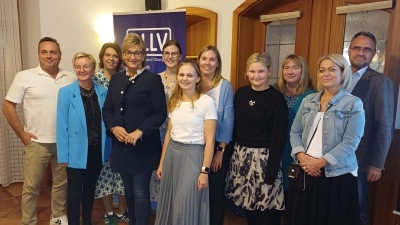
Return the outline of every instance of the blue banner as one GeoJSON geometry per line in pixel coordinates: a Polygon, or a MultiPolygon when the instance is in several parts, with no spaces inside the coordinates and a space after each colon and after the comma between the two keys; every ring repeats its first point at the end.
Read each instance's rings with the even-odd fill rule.
{"type": "Polygon", "coordinates": [[[180,43],[182,50],[182,60],[186,57],[186,10],[158,10],[156,11],[149,11],[133,13],[114,13],[113,16],[115,42],[120,45],[121,45],[125,36],[129,33],[133,32],[141,36],[145,42],[147,47],[146,65],[150,66],[152,72],[159,73],[165,70],[165,65],[162,59],[162,48],[165,42],[169,40],[174,39],[180,43]]]}

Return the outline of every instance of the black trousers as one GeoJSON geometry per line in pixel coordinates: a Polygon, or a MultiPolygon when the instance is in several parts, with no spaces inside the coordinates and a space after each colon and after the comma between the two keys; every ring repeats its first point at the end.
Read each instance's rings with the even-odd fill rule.
{"type": "MultiPolygon", "coordinates": [[[[225,196],[225,192],[226,182],[225,184],[226,176],[228,171],[231,158],[233,151],[234,143],[232,142],[226,146],[222,162],[221,170],[220,168],[217,172],[209,172],[209,187],[210,209],[210,225],[223,225],[224,221],[224,216],[226,207],[225,206],[226,200],[225,196]]],[[[216,150],[220,143],[215,142],[215,148],[214,155],[217,150],[216,150]]]]}
{"type": "Polygon", "coordinates": [[[268,210],[264,211],[252,210],[246,210],[245,213],[247,225],[280,225],[281,223],[280,219],[281,215],[281,211],[277,210],[268,210]]]}
{"type": "Polygon", "coordinates": [[[82,207],[82,225],[91,225],[92,214],[94,199],[94,195],[96,183],[102,168],[102,153],[101,144],[96,145],[89,145],[88,152],[87,164],[86,169],[79,169],[67,167],[68,193],[67,201],[67,213],[68,221],[69,225],[80,225],[79,220],[82,207]]]}

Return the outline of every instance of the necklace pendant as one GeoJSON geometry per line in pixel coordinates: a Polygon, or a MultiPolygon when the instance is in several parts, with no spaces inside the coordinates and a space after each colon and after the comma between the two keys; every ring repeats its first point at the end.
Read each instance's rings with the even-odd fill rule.
{"type": "Polygon", "coordinates": [[[250,106],[254,106],[255,105],[255,101],[251,100],[250,99],[249,104],[250,106]]]}

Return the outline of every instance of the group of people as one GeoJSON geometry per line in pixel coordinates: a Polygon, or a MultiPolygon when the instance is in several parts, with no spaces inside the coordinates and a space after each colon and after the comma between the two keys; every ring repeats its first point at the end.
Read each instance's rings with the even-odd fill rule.
{"type": "Polygon", "coordinates": [[[230,82],[222,77],[222,63],[220,54],[216,46],[205,46],[199,53],[197,60],[182,60],[181,45],[175,40],[169,40],[163,45],[162,56],[167,69],[157,75],[145,64],[146,44],[138,34],[128,33],[120,47],[112,42],[104,44],[99,55],[99,68],[96,72],[96,61],[92,55],[82,52],[75,53],[72,62],[76,75],[58,68],[61,57],[60,47],[56,40],[47,37],[40,40],[38,50],[40,65],[36,68],[17,73],[4,102],[3,110],[9,123],[25,146],[24,184],[22,199],[22,224],[36,224],[36,207],[41,179],[48,162],[52,164],[53,180],[50,224],[78,224],[82,215],[82,224],[91,224],[94,198],[102,198],[106,211],[105,224],[113,224],[122,221],[138,225],[148,225],[151,211],[150,186],[152,174],[160,180],[157,200],[156,225],[223,225],[226,198],[244,210],[248,225],[281,224],[282,213],[285,209],[284,224],[318,225],[323,224],[366,224],[368,183],[379,180],[391,140],[393,129],[394,93],[392,80],[368,67],[376,51],[376,39],[370,32],[360,32],[353,37],[349,50],[350,65],[342,55],[333,53],[322,57],[318,62],[317,87],[313,88],[306,59],[292,53],[282,60],[278,82],[274,85],[269,85],[268,79],[272,72],[270,56],[266,53],[254,53],[247,59],[245,77],[250,84],[240,88],[234,93],[230,82]],[[289,190],[288,166],[297,160],[305,174],[305,191],[297,192],[289,190]],[[20,125],[15,106],[23,102],[25,126],[20,125]],[[112,196],[116,192],[119,196],[118,214],[113,215],[112,196]],[[67,216],[63,211],[67,199],[67,216]]]}

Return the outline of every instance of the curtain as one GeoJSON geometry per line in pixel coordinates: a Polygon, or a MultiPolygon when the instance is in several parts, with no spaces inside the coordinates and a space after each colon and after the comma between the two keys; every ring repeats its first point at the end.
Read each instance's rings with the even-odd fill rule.
{"type": "MultiPolygon", "coordinates": [[[[13,80],[16,73],[22,69],[21,57],[19,23],[18,0],[0,0],[0,101],[2,105],[8,90],[13,80]]],[[[19,182],[23,181],[23,168],[24,156],[23,152],[24,146],[9,125],[3,113],[1,113],[0,120],[0,184],[3,186],[7,186],[14,182],[19,182]]],[[[22,120],[22,109],[19,104],[17,107],[17,112],[20,117],[21,122],[22,120]]]]}

